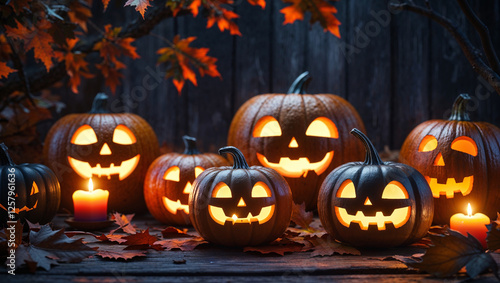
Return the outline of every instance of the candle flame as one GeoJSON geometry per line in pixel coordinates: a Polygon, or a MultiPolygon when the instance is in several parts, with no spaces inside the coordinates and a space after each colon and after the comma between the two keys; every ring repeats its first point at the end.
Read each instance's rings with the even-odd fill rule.
{"type": "Polygon", "coordinates": [[[233,214],[232,218],[233,220],[237,220],[238,216],[237,218],[236,214],[233,214]]]}
{"type": "Polygon", "coordinates": [[[90,178],[89,181],[88,187],[90,192],[93,192],[93,185],[92,178],[90,178]]]}
{"type": "Polygon", "coordinates": [[[468,203],[468,209],[467,207],[468,217],[472,217],[472,211],[470,203],[468,203]]]}

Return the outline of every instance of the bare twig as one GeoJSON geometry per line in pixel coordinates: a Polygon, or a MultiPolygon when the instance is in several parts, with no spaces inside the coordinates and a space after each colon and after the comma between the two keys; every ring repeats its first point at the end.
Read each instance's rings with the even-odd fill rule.
{"type": "Polygon", "coordinates": [[[476,30],[480,37],[483,48],[484,51],[489,64],[492,70],[499,74],[500,72],[500,63],[492,43],[488,28],[477,16],[472,9],[466,0],[457,0],[458,3],[461,9],[469,21],[473,26],[476,30]]]}
{"type": "Polygon", "coordinates": [[[490,68],[474,50],[476,49],[462,31],[458,27],[455,23],[431,9],[407,3],[397,4],[392,2],[391,6],[393,9],[409,11],[427,17],[444,27],[453,37],[457,42],[461,48],[470,64],[472,65],[473,70],[477,72],[481,76],[493,87],[498,94],[500,94],[500,75],[490,68]]]}

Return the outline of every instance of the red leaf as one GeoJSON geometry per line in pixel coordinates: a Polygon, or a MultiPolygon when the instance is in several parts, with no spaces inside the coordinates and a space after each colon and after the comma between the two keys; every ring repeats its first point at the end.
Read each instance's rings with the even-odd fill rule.
{"type": "Polygon", "coordinates": [[[157,237],[149,234],[149,228],[145,230],[145,231],[123,237],[123,239],[127,241],[123,243],[125,244],[124,245],[132,246],[141,245],[153,245],[158,239],[157,237]]]}
{"type": "Polygon", "coordinates": [[[87,32],[87,23],[88,19],[92,17],[92,14],[89,6],[87,6],[85,2],[79,1],[71,1],[68,8],[69,8],[68,13],[68,14],[70,21],[78,25],[86,32],[87,32]]]}
{"type": "Polygon", "coordinates": [[[306,212],[306,208],[305,203],[300,204],[300,205],[293,203],[292,215],[292,219],[291,220],[296,224],[306,230],[310,228],[310,224],[312,223],[313,219],[313,212],[306,212]]]}
{"type": "Polygon", "coordinates": [[[125,4],[124,6],[133,6],[137,7],[134,9],[137,11],[139,11],[143,18],[144,20],[144,14],[147,7],[152,6],[149,4],[149,0],[128,0],[125,4]]]}
{"type": "Polygon", "coordinates": [[[13,73],[18,71],[14,69],[13,69],[8,66],[6,62],[4,62],[0,61],[0,78],[3,78],[7,79],[10,73],[13,73]]]}
{"type": "Polygon", "coordinates": [[[187,229],[181,230],[171,226],[168,227],[161,231],[163,238],[167,239],[172,238],[194,237],[196,237],[187,233],[187,229]]]}
{"type": "Polygon", "coordinates": [[[131,223],[131,221],[135,214],[130,214],[126,215],[116,212],[112,214],[111,219],[116,222],[114,223],[120,226],[118,227],[120,228],[115,229],[110,232],[110,234],[115,234],[113,233],[122,228],[125,233],[131,234],[135,234],[136,233],[136,229],[135,228],[131,223]]]}
{"type": "Polygon", "coordinates": [[[115,242],[119,244],[125,243],[127,240],[123,238],[125,236],[121,235],[117,235],[109,234],[107,235],[103,234],[99,236],[95,236],[95,238],[101,241],[106,242],[115,242]]]}
{"type": "Polygon", "coordinates": [[[263,9],[265,9],[266,3],[266,1],[264,0],[246,0],[252,5],[257,5],[261,7],[263,9]]]}
{"type": "Polygon", "coordinates": [[[34,30],[27,28],[20,23],[16,20],[17,27],[13,28],[9,26],[6,26],[6,29],[8,36],[18,39],[24,43],[24,52],[27,52],[34,48],[34,54],[35,58],[43,62],[48,72],[52,65],[52,59],[55,55],[51,45],[53,41],[52,37],[45,31],[51,27],[51,23],[44,19],[39,22],[34,30]]]}
{"type": "Polygon", "coordinates": [[[167,250],[173,250],[190,251],[194,250],[196,247],[202,244],[209,243],[206,241],[201,237],[194,237],[196,238],[180,239],[171,239],[163,240],[155,242],[155,245],[160,245],[167,250]]]}
{"type": "Polygon", "coordinates": [[[339,25],[341,24],[334,14],[337,13],[337,9],[326,0],[282,0],[286,3],[291,3],[292,5],[284,8],[279,11],[284,14],[285,18],[283,24],[290,24],[298,20],[303,20],[305,12],[311,12],[310,24],[317,22],[323,27],[324,31],[328,31],[336,36],[340,38],[339,25]]]}
{"type": "Polygon", "coordinates": [[[100,250],[99,250],[96,256],[101,256],[99,257],[104,258],[116,260],[128,260],[137,257],[145,257],[147,252],[148,251],[128,251],[124,250],[119,252],[114,251],[100,250]]]}
{"type": "Polygon", "coordinates": [[[279,239],[267,245],[258,246],[250,247],[245,247],[243,251],[246,252],[257,252],[263,254],[275,254],[283,256],[286,253],[303,251],[304,244],[301,244],[297,242],[286,239],[279,239]]]}

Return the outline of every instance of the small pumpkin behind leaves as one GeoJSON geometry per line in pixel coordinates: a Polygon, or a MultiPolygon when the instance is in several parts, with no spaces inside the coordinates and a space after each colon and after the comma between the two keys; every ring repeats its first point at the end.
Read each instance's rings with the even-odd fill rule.
{"type": "Polygon", "coordinates": [[[144,187],[144,197],[148,208],[151,214],[158,220],[164,223],[174,225],[190,225],[188,200],[195,178],[208,168],[229,165],[230,163],[223,157],[217,154],[211,153],[203,153],[199,152],[196,146],[196,139],[188,136],[183,136],[183,140],[185,145],[185,150],[182,154],[178,153],[168,153],[159,157],[152,163],[147,172],[144,187]]]}
{"type": "Polygon", "coordinates": [[[191,222],[200,235],[208,241],[221,245],[232,246],[249,246],[258,245],[270,242],[282,235],[288,226],[291,218],[292,210],[292,197],[290,189],[287,183],[281,175],[273,169],[260,166],[249,167],[242,153],[235,147],[229,146],[220,149],[219,154],[230,153],[233,157],[234,163],[233,167],[216,167],[207,169],[195,180],[192,191],[189,197],[189,205],[191,222]]]}
{"type": "Polygon", "coordinates": [[[351,162],[338,167],[327,176],[321,187],[318,199],[318,213],[325,230],[339,240],[356,246],[367,247],[390,247],[410,244],[425,236],[431,224],[434,210],[432,194],[426,180],[418,171],[407,165],[390,162],[382,162],[374,146],[361,131],[354,129],[350,132],[362,141],[366,149],[366,157],[364,162],[351,162]]]}
{"type": "Polygon", "coordinates": [[[28,220],[33,223],[45,224],[51,221],[55,215],[59,207],[61,196],[61,192],[59,182],[55,174],[47,167],[41,164],[23,164],[17,165],[13,163],[8,153],[6,144],[2,143],[0,153],[0,210],[1,220],[4,226],[7,221],[20,219],[22,221],[28,220]],[[8,210],[14,207],[14,218],[9,218],[8,210]]]}

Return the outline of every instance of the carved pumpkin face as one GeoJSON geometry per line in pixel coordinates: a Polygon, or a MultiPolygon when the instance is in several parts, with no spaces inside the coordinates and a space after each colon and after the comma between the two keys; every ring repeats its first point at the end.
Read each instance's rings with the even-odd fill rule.
{"type": "Polygon", "coordinates": [[[409,244],[419,239],[425,235],[432,222],[433,202],[432,194],[424,177],[416,170],[406,165],[397,163],[382,162],[371,142],[359,131],[355,129],[352,133],[362,139],[367,148],[367,156],[365,162],[356,162],[348,163],[337,168],[328,175],[321,188],[318,200],[318,213],[325,229],[338,240],[357,246],[380,247],[389,247],[409,244]]]}
{"type": "Polygon", "coordinates": [[[464,211],[469,203],[475,207],[481,207],[481,211],[491,218],[495,218],[500,200],[500,192],[496,189],[500,181],[500,163],[496,161],[500,150],[500,129],[488,123],[471,121],[465,109],[467,101],[471,98],[467,95],[460,95],[456,100],[452,110],[452,115],[449,120],[433,120],[424,122],[416,127],[407,137],[401,149],[400,161],[412,166],[424,175],[429,184],[435,199],[435,207],[434,224],[449,224],[450,217],[456,213],[464,211]]]}
{"type": "Polygon", "coordinates": [[[74,145],[68,157],[68,162],[75,172],[83,178],[88,179],[95,175],[100,178],[104,176],[111,180],[111,175],[118,175],[118,179],[121,181],[128,177],[136,168],[140,159],[140,154],[135,154],[134,151],[127,148],[133,145],[137,142],[136,138],[132,131],[126,126],[122,124],[117,125],[114,130],[111,139],[103,132],[96,133],[90,125],[85,124],[79,127],[73,135],[70,142],[74,145]],[[78,156],[82,152],[89,152],[89,154],[84,156],[78,156]]]}
{"type": "Polygon", "coordinates": [[[157,158],[152,164],[148,170],[144,186],[144,195],[147,206],[152,215],[158,220],[164,223],[172,225],[186,225],[190,224],[188,199],[192,189],[192,185],[195,180],[205,169],[213,167],[229,165],[228,161],[220,155],[212,153],[200,153],[196,148],[196,139],[185,135],[183,138],[186,148],[183,154],[175,153],[168,153],[157,158]]]}
{"type": "MultiPolygon", "coordinates": [[[[16,204],[15,213],[18,214],[21,212],[27,212],[37,208],[38,202],[37,196],[36,196],[39,192],[38,186],[33,180],[29,196],[30,202],[34,202],[33,206],[28,207],[29,204],[24,204],[24,206],[20,208],[16,206],[23,205],[21,204],[16,204]]],[[[0,208],[1,208],[7,212],[7,208],[0,204],[0,208]]],[[[19,194],[14,197],[19,197],[19,194]]]]}
{"type": "Polygon", "coordinates": [[[149,165],[159,155],[159,147],[157,138],[153,130],[145,120],[137,115],[130,113],[108,113],[105,108],[108,97],[102,92],[95,97],[92,109],[89,113],[67,115],[56,122],[47,135],[44,146],[44,158],[48,166],[52,168],[61,182],[62,190],[62,196],[61,207],[70,211],[74,210],[72,196],[75,191],[87,188],[88,179],[92,178],[95,188],[101,188],[109,191],[108,207],[109,211],[118,211],[122,213],[138,213],[146,210],[142,188],[145,175],[149,165]]]}
{"type": "Polygon", "coordinates": [[[344,99],[335,95],[327,94],[319,94],[313,95],[304,93],[303,86],[309,78],[306,72],[296,80],[290,89],[288,94],[262,94],[254,97],[241,106],[233,119],[228,136],[228,143],[240,148],[251,165],[261,165],[276,170],[286,179],[292,191],[294,200],[298,204],[305,202],[308,210],[315,209],[317,200],[317,194],[322,181],[330,171],[342,164],[352,161],[363,160],[362,148],[349,133],[350,129],[357,127],[364,130],[363,124],[356,110],[344,99]]]}
{"type": "Polygon", "coordinates": [[[216,167],[205,170],[195,181],[189,202],[191,222],[200,235],[209,241],[226,246],[240,246],[257,245],[273,241],[283,233],[290,222],[292,205],[292,198],[290,190],[286,182],[280,174],[272,169],[260,166],[249,167],[240,151],[233,147],[226,147],[219,150],[219,153],[229,153],[233,155],[234,167],[216,167]]]}

